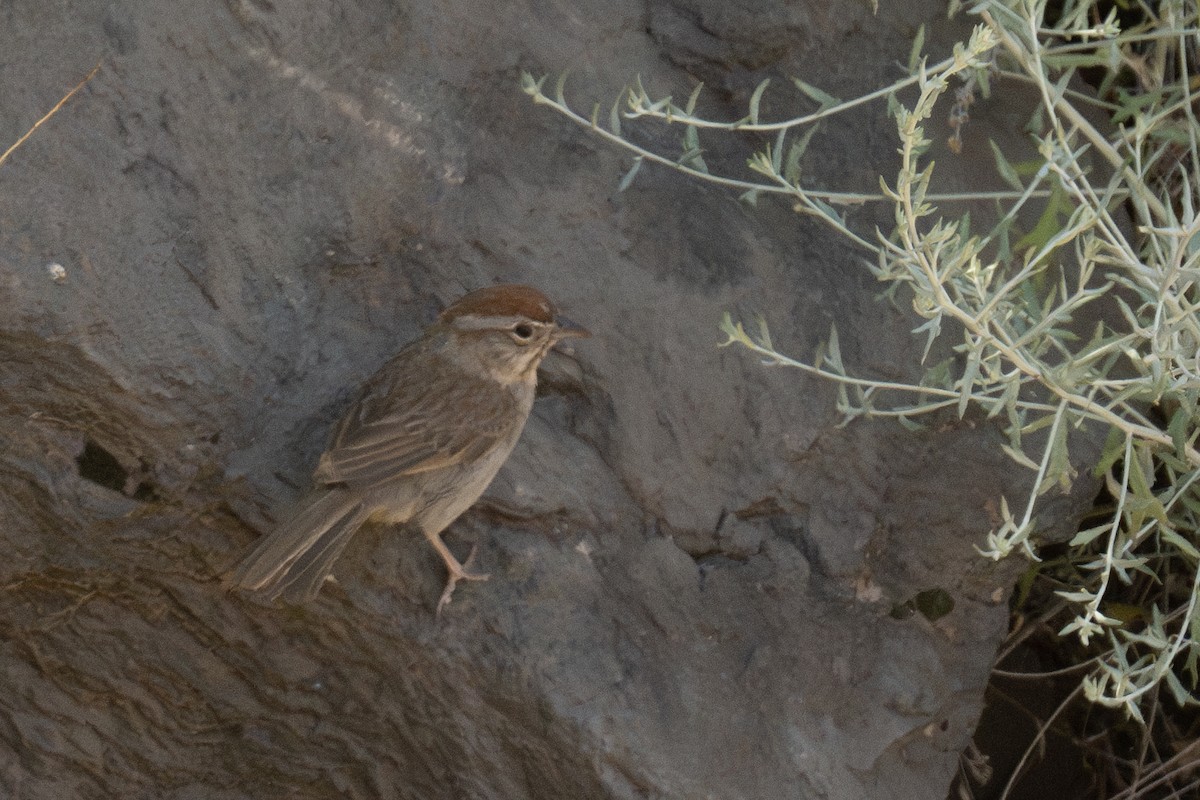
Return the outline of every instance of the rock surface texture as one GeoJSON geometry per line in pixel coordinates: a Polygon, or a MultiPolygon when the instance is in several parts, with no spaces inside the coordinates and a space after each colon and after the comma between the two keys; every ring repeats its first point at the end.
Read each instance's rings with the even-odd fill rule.
{"type": "MultiPolygon", "coordinates": [[[[762,112],[781,116],[803,100],[786,88],[791,74],[845,98],[894,81],[922,18],[932,25],[928,48],[940,59],[966,26],[946,23],[941,4],[799,3],[688,1],[453,2],[90,2],[0,3],[0,144],[12,142],[100,59],[100,74],[0,169],[0,698],[0,795],[17,798],[672,798],[771,799],[936,797],[949,785],[978,715],[992,656],[1007,627],[1006,591],[1021,563],[985,565],[971,549],[995,523],[1000,494],[1016,496],[1027,479],[998,451],[999,433],[981,420],[951,418],[918,435],[885,421],[838,426],[834,387],[717,347],[721,312],[764,313],[782,349],[807,358],[836,323],[847,363],[860,375],[917,376],[921,343],[905,308],[880,303],[860,253],[818,223],[765,200],[751,210],[727,193],[648,167],[626,193],[615,192],[629,158],[524,97],[519,72],[572,72],[570,88],[585,111],[639,75],[658,92],[684,96],[702,79],[704,112],[734,120],[761,79],[777,77],[762,112]],[[489,583],[463,585],[440,622],[432,614],[445,575],[420,535],[375,526],[362,530],[311,607],[269,607],[222,591],[220,577],[301,491],[348,392],[463,291],[502,280],[536,284],[596,336],[544,365],[542,395],[521,443],[482,502],[449,529],[448,542],[462,556],[474,541],[489,583]],[[947,592],[955,609],[937,622],[888,612],[925,590],[947,592]]],[[[895,128],[878,104],[837,120],[813,139],[805,173],[816,187],[870,190],[894,162],[895,128]]],[[[977,186],[988,169],[987,124],[1018,132],[1029,108],[1006,113],[998,100],[966,157],[938,164],[954,180],[977,186]]],[[[711,139],[710,164],[741,171],[748,139],[711,139]]],[[[853,223],[890,228],[889,208],[854,209],[853,223]]],[[[1071,497],[1057,511],[1067,522],[1080,504],[1071,497]]]]}

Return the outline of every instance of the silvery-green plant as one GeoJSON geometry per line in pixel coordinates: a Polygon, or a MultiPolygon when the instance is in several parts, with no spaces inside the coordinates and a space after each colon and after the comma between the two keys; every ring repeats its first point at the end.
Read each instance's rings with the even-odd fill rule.
{"type": "Polygon", "coordinates": [[[923,415],[951,408],[961,416],[973,405],[1003,422],[1009,441],[1004,451],[1034,474],[1033,489],[1016,504],[1000,497],[1001,522],[978,550],[996,560],[1018,551],[1035,561],[1038,501],[1077,478],[1068,450],[1068,432],[1089,423],[1110,431],[1095,471],[1114,499],[1110,516],[1074,536],[1079,583],[1060,593],[1077,611],[1060,633],[1076,635],[1085,645],[1101,636],[1109,645],[1082,687],[1089,698],[1142,719],[1141,707],[1149,692],[1164,684],[1179,704],[1194,704],[1200,657],[1200,453],[1195,444],[1200,431],[1200,215],[1200,126],[1193,115],[1192,76],[1200,34],[1195,3],[1166,0],[1141,28],[1122,31],[1113,13],[1101,14],[1097,0],[1066,0],[1054,21],[1046,19],[1046,0],[981,0],[968,7],[981,21],[950,57],[931,65],[921,56],[922,36],[914,43],[908,78],[846,102],[796,78],[795,86],[819,107],[813,112],[783,121],[762,120],[758,111],[768,82],[755,89],[744,118],[723,123],[696,115],[699,86],[683,105],[650,95],[639,80],[605,113],[578,114],[566,103],[563,78],[549,96],[544,82],[525,74],[522,87],[534,99],[635,155],[619,188],[627,188],[647,161],[740,191],[746,201],[777,194],[829,225],[870,254],[871,269],[895,297],[909,295],[927,345],[953,335],[956,358],[930,366],[919,384],[888,382],[853,376],[842,361],[835,329],[811,363],[777,352],[761,318],[750,330],[727,315],[721,325],[727,343],[746,347],[770,364],[796,368],[836,381],[844,417],[889,416],[915,426],[923,415]],[[925,128],[938,98],[953,90],[952,148],[976,93],[987,94],[996,75],[1036,86],[1040,99],[1037,168],[1017,169],[993,143],[997,168],[1012,190],[964,195],[932,193],[925,128]],[[886,100],[900,140],[900,168],[876,193],[814,191],[804,185],[799,167],[812,133],[823,119],[874,100],[886,100]],[[751,131],[774,136],[773,144],[749,158],[751,175],[740,177],[710,173],[699,137],[722,131],[751,131]],[[1137,632],[1105,609],[1115,583],[1128,584],[1140,573],[1165,587],[1142,608],[1137,632]],[[1078,69],[1086,67],[1108,70],[1101,95],[1112,94],[1119,69],[1135,71],[1142,93],[1122,91],[1120,103],[1104,102],[1070,88],[1078,69]],[[982,197],[1003,205],[992,230],[972,235],[963,220],[944,217],[938,204],[982,197]],[[653,122],[682,126],[682,149],[672,156],[638,145],[626,137],[623,126],[653,122]],[[1014,219],[1037,198],[1064,211],[1016,251],[1008,236],[1014,219]],[[839,208],[865,202],[891,203],[897,224],[890,232],[854,230],[839,208]],[[1082,307],[1101,298],[1119,307],[1119,324],[1101,323],[1085,338],[1071,328],[1082,307]],[[1100,131],[1081,110],[1086,103],[1107,112],[1116,124],[1100,131]],[[1103,177],[1085,167],[1085,154],[1108,164],[1103,177]]]}

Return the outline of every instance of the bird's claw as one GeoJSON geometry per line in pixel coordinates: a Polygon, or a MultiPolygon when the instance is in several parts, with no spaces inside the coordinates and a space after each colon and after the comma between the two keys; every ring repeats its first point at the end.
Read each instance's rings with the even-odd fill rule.
{"type": "Polygon", "coordinates": [[[457,584],[460,580],[475,581],[485,581],[489,579],[490,574],[474,573],[468,571],[476,555],[477,546],[473,545],[467,559],[461,564],[448,565],[449,575],[446,585],[437,605],[436,616],[440,618],[442,611],[450,602],[457,584]]]}

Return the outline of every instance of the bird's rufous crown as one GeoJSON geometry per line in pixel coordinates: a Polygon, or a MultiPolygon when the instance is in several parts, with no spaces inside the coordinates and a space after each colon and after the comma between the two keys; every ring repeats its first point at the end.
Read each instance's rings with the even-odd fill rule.
{"type": "Polygon", "coordinates": [[[521,316],[537,322],[550,323],[555,322],[555,309],[550,300],[540,291],[532,287],[521,285],[499,285],[475,290],[465,295],[441,312],[438,319],[445,324],[465,315],[486,316],[521,316]]]}

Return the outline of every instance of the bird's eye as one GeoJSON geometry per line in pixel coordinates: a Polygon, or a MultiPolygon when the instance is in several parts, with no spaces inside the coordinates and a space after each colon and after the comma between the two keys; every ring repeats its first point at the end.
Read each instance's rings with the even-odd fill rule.
{"type": "Polygon", "coordinates": [[[533,335],[533,326],[528,323],[519,323],[513,327],[512,331],[515,337],[522,340],[529,340],[533,335]]]}

